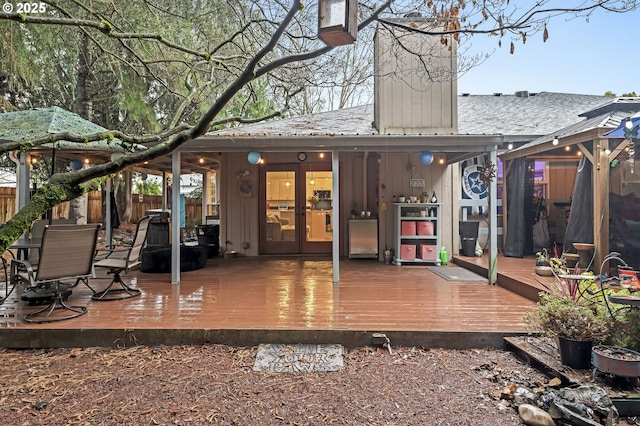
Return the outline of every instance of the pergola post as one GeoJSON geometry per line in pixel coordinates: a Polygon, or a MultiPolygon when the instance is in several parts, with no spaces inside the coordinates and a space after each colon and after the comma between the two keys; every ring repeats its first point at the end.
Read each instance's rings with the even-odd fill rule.
{"type": "Polygon", "coordinates": [[[332,176],[333,212],[332,218],[333,222],[332,227],[332,251],[333,273],[333,284],[339,284],[339,271],[340,249],[340,213],[339,170],[339,150],[332,150],[332,176]]]}
{"type": "Polygon", "coordinates": [[[609,149],[609,140],[606,138],[599,138],[594,141],[594,150],[593,157],[594,161],[593,186],[593,217],[594,247],[595,253],[593,266],[594,272],[598,273],[603,260],[609,252],[609,167],[610,160],[608,151],[609,149]]]}
{"type": "Polygon", "coordinates": [[[171,284],[180,284],[180,267],[181,263],[180,254],[180,220],[181,214],[180,207],[180,185],[181,163],[181,154],[179,150],[172,153],[172,178],[171,207],[171,284]]]}
{"type": "MultiPolygon", "coordinates": [[[[497,230],[498,226],[497,213],[497,176],[490,180],[489,194],[489,198],[488,202],[489,206],[489,250],[488,279],[490,285],[495,285],[497,282],[497,257],[498,253],[497,238],[497,230]]],[[[491,164],[497,167],[497,151],[495,146],[489,154],[491,164]]]]}

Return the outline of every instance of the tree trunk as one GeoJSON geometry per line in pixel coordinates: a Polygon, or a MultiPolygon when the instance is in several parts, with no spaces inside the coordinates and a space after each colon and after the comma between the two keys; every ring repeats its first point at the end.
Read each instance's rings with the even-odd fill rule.
{"type": "MultiPolygon", "coordinates": [[[[91,59],[88,42],[88,37],[84,32],[80,32],[78,64],[78,74],[76,84],[76,89],[75,112],[82,117],[92,122],[93,113],[91,95],[91,82],[90,73],[91,59]]],[[[74,219],[76,224],[87,224],[88,195],[86,194],[75,199],[70,202],[69,219],[74,219]]]]}
{"type": "Polygon", "coordinates": [[[131,222],[132,212],[132,173],[129,171],[125,171],[123,174],[123,185],[117,199],[118,203],[121,208],[121,222],[131,222]]]}

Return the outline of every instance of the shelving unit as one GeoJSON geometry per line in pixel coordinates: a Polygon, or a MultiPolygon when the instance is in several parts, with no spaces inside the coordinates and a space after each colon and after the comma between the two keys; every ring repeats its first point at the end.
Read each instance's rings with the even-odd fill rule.
{"type": "Polygon", "coordinates": [[[395,254],[394,261],[396,265],[425,263],[441,265],[438,254],[441,246],[440,238],[441,234],[441,203],[394,203],[394,250],[395,254]],[[420,211],[427,211],[426,216],[421,216],[420,211]]]}

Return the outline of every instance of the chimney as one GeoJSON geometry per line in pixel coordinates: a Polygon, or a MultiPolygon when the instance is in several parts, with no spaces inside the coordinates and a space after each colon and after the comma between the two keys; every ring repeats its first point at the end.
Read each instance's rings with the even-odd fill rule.
{"type": "Polygon", "coordinates": [[[521,91],[517,91],[515,92],[515,96],[521,98],[528,98],[529,96],[529,92],[525,90],[521,91]]]}
{"type": "MultiPolygon", "coordinates": [[[[441,44],[441,36],[432,36],[403,29],[379,24],[374,38],[374,123],[380,134],[457,134],[457,54],[455,42],[452,37],[447,37],[447,45],[441,44]],[[418,58],[416,52],[420,54],[418,58]]],[[[424,29],[432,28],[432,24],[423,18],[413,16],[396,21],[407,26],[417,26],[424,29]]]]}

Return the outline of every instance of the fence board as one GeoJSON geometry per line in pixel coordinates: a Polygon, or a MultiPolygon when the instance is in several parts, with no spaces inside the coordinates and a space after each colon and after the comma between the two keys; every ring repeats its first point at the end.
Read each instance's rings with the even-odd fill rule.
{"type": "MultiPolygon", "coordinates": [[[[162,196],[144,196],[142,202],[135,193],[131,201],[132,205],[132,214],[131,221],[135,223],[143,216],[147,210],[161,209],[162,203],[162,196]]],[[[4,223],[15,215],[15,188],[7,187],[0,187],[0,223],[4,223]]],[[[103,216],[103,195],[101,191],[92,191],[88,194],[87,215],[87,219],[89,223],[105,223],[103,216]]],[[[202,206],[200,199],[186,198],[185,203],[185,214],[187,226],[191,226],[200,222],[201,218],[202,206]]],[[[69,210],[69,202],[65,202],[56,207],[53,211],[53,219],[68,218],[69,210]]]]}

